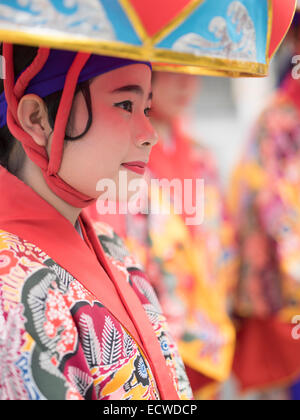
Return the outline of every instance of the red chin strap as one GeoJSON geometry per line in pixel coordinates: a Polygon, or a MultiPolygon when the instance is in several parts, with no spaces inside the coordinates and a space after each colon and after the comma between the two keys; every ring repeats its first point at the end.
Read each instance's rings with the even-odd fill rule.
{"type": "Polygon", "coordinates": [[[24,131],[18,118],[18,105],[27,87],[32,79],[42,70],[48,59],[50,52],[50,48],[39,48],[37,55],[31,65],[26,69],[15,83],[13,52],[13,44],[3,43],[3,54],[6,64],[6,78],[4,81],[4,86],[5,94],[8,106],[7,117],[7,124],[10,131],[15,138],[22,143],[24,149],[29,159],[37,165],[42,171],[45,180],[50,189],[59,197],[72,206],[78,208],[85,208],[97,200],[86,196],[73,188],[62,180],[58,174],[62,161],[65,137],[65,133],[79,76],[82,70],[90,57],[90,54],[82,53],[77,54],[67,74],[64,88],[55,123],[51,151],[50,160],[46,148],[38,145],[29,134],[24,131]]]}

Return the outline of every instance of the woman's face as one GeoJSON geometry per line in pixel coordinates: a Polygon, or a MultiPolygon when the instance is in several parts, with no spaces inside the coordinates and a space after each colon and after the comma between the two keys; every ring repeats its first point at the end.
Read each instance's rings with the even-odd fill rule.
{"type": "MultiPolygon", "coordinates": [[[[157,135],[149,120],[152,93],[151,86],[151,71],[149,67],[143,64],[135,64],[118,69],[97,77],[91,82],[90,87],[92,103],[93,123],[87,134],[78,141],[67,141],[59,175],[62,179],[78,191],[94,198],[98,198],[102,193],[96,190],[97,183],[102,180],[107,179],[115,183],[117,194],[116,199],[120,198],[118,194],[119,188],[119,171],[126,171],[128,182],[143,177],[143,169],[139,168],[139,164],[123,166],[128,163],[137,162],[148,163],[152,147],[157,143],[157,135]]],[[[85,101],[81,93],[75,97],[72,113],[73,126],[72,131],[72,137],[84,132],[88,118],[88,113],[85,101]]]]}
{"type": "Polygon", "coordinates": [[[154,99],[153,104],[153,116],[159,119],[168,121],[180,116],[191,102],[197,92],[198,79],[197,76],[164,72],[156,72],[154,76],[153,85],[153,95],[154,99]]]}

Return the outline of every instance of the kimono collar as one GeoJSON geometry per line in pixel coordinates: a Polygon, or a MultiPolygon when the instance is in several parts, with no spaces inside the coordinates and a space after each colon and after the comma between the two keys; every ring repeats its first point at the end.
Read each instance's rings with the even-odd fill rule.
{"type": "Polygon", "coordinates": [[[79,221],[85,241],[83,241],[73,225],[29,187],[2,167],[0,165],[0,194],[1,198],[0,215],[0,229],[15,235],[36,245],[58,264],[68,272],[98,299],[124,327],[136,341],[148,361],[155,378],[161,398],[166,399],[179,399],[176,391],[159,343],[152,326],[140,301],[125,277],[107,258],[89,220],[85,215],[81,214],[79,221]]]}

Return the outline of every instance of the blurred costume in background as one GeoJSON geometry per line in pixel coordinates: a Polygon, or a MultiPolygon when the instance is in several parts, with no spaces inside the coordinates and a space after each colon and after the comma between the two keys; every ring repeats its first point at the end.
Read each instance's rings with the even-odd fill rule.
{"type": "MultiPolygon", "coordinates": [[[[237,224],[239,249],[241,258],[235,304],[235,313],[239,320],[238,338],[234,366],[234,370],[243,390],[265,390],[281,386],[288,386],[300,377],[300,342],[295,317],[300,314],[300,197],[299,193],[300,181],[300,81],[296,79],[297,67],[288,72],[272,100],[259,119],[243,158],[234,174],[230,199],[232,211],[237,224]]],[[[298,386],[294,385],[292,392],[293,398],[297,400],[298,386]]]]}
{"type": "MultiPolygon", "coordinates": [[[[235,342],[235,330],[227,314],[227,297],[235,279],[235,257],[233,232],[223,200],[214,159],[209,151],[189,138],[184,131],[179,117],[190,102],[197,91],[197,78],[193,76],[164,73],[155,73],[153,87],[154,98],[153,105],[153,122],[160,136],[160,143],[153,149],[149,165],[150,171],[149,178],[168,181],[179,180],[184,184],[184,180],[193,180],[193,191],[186,191],[189,201],[202,194],[201,199],[196,202],[202,206],[203,219],[196,226],[188,226],[186,222],[189,215],[183,210],[183,215],[176,214],[174,202],[179,202],[186,211],[185,197],[176,197],[176,188],[171,196],[164,193],[164,188],[160,186],[158,195],[152,190],[151,205],[157,205],[153,196],[159,197],[160,214],[147,214],[129,215],[116,227],[121,235],[125,235],[127,244],[132,251],[140,250],[139,257],[145,267],[149,272],[172,333],[179,344],[179,348],[196,398],[210,398],[215,395],[216,383],[221,383],[227,379],[231,373],[235,342]],[[204,191],[196,190],[196,179],[204,181],[204,191]],[[170,214],[164,210],[171,208],[170,214]]],[[[92,217],[97,218],[95,208],[90,210],[92,217]]],[[[116,217],[111,222],[116,223],[116,217]]]]}

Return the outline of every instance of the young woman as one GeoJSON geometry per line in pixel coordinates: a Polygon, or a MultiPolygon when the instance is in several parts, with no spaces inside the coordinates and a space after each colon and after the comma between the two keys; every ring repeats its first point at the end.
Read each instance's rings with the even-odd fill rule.
{"type": "Polygon", "coordinates": [[[140,267],[127,251],[120,240],[109,227],[102,227],[97,234],[82,210],[98,198],[97,184],[100,179],[111,179],[118,186],[119,171],[127,171],[129,180],[139,177],[132,162],[148,162],[151,150],[158,140],[148,118],[151,101],[151,64],[81,53],[16,46],[4,44],[3,49],[6,65],[6,77],[0,101],[0,194],[1,198],[0,215],[0,399],[168,399],[191,398],[191,392],[180,357],[170,335],[163,315],[154,293],[140,267]]]}

